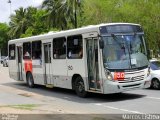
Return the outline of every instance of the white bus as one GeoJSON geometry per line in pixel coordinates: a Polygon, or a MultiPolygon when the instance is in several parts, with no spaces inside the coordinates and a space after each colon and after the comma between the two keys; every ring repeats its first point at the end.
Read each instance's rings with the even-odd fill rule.
{"type": "Polygon", "coordinates": [[[71,30],[62,31],[58,32],[50,32],[47,34],[41,35],[25,38],[10,40],[8,44],[9,62],[9,71],[10,77],[16,80],[21,81],[25,81],[29,87],[34,87],[35,84],[42,85],[49,87],[57,87],[75,90],[78,96],[82,97],[86,96],[87,92],[91,92],[104,94],[117,93],[135,89],[140,88],[146,88],[150,86],[150,81],[146,78],[148,78],[150,72],[148,64],[147,53],[146,46],[144,38],[144,33],[140,25],[136,24],[126,23],[110,23],[106,24],[94,25],[71,30]]]}

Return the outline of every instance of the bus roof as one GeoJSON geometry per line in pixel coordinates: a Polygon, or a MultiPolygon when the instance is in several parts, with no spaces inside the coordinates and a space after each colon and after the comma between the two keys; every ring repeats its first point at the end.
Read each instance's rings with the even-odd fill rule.
{"type": "Polygon", "coordinates": [[[79,28],[73,29],[61,31],[51,31],[47,33],[38,35],[37,36],[33,36],[29,37],[16,39],[11,40],[10,39],[8,43],[11,44],[18,42],[23,42],[21,41],[25,42],[35,40],[37,40],[50,39],[54,37],[52,36],[57,37],[62,37],[68,35],[81,34],[89,32],[94,32],[98,30],[99,28],[99,27],[103,26],[118,25],[133,25],[140,26],[139,24],[129,23],[101,23],[103,24],[93,25],[86,26],[79,28]]]}

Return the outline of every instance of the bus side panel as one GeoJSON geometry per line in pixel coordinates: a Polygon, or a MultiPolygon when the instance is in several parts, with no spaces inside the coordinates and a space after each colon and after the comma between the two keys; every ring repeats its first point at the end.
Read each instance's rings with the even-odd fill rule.
{"type": "Polygon", "coordinates": [[[84,81],[85,87],[86,85],[85,89],[87,90],[88,88],[87,84],[85,70],[86,72],[85,67],[86,69],[85,64],[85,63],[84,59],[69,59],[67,60],[68,72],[69,82],[66,83],[66,85],[70,86],[72,83],[72,78],[74,74],[77,74],[81,76],[84,81]]]}
{"type": "Polygon", "coordinates": [[[52,71],[53,77],[52,77],[54,82],[54,86],[58,87],[71,89],[71,86],[70,81],[67,80],[69,80],[67,76],[67,66],[66,59],[53,59],[52,64],[52,71]]]}
{"type": "Polygon", "coordinates": [[[32,72],[34,80],[34,83],[37,84],[44,85],[44,78],[42,65],[42,61],[39,59],[35,60],[32,60],[32,72]]]}
{"type": "Polygon", "coordinates": [[[18,71],[17,64],[16,60],[9,60],[9,72],[10,78],[15,79],[13,80],[18,80],[19,79],[18,75],[18,71]]]}
{"type": "MultiPolygon", "coordinates": [[[[27,77],[26,79],[27,75],[27,71],[28,72],[32,73],[33,70],[32,69],[32,60],[23,60],[22,65],[22,70],[23,68],[22,73],[23,79],[26,83],[27,81],[27,77]]],[[[32,74],[32,75],[33,75],[34,74],[32,74]]]]}

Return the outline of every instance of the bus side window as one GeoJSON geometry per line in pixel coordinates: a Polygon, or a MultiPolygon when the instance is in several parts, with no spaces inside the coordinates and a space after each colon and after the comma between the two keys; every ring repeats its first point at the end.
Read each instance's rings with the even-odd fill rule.
{"type": "Polygon", "coordinates": [[[14,60],[15,58],[15,44],[11,44],[10,46],[9,44],[9,58],[10,60],[14,60]]]}
{"type": "Polygon", "coordinates": [[[67,54],[69,55],[67,55],[69,59],[81,59],[83,56],[83,48],[82,35],[75,35],[73,36],[69,36],[67,39],[67,54]]]}
{"type": "Polygon", "coordinates": [[[53,39],[53,58],[56,59],[66,59],[66,38],[64,37],[59,37],[61,38],[57,38],[53,39]]]}
{"type": "Polygon", "coordinates": [[[81,58],[83,57],[83,47],[81,47],[79,52],[78,57],[81,58]]]}
{"type": "Polygon", "coordinates": [[[32,57],[33,61],[35,59],[41,59],[42,54],[41,45],[41,41],[34,41],[36,42],[32,42],[32,57]]]}
{"type": "Polygon", "coordinates": [[[23,59],[31,59],[31,43],[29,42],[25,42],[27,43],[23,43],[23,59]]]}

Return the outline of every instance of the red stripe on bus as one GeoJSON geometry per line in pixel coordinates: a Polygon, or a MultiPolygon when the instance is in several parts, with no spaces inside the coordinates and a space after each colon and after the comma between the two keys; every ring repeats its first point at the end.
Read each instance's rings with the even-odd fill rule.
{"type": "Polygon", "coordinates": [[[24,60],[25,72],[29,72],[28,71],[32,73],[32,60],[24,60]]]}

